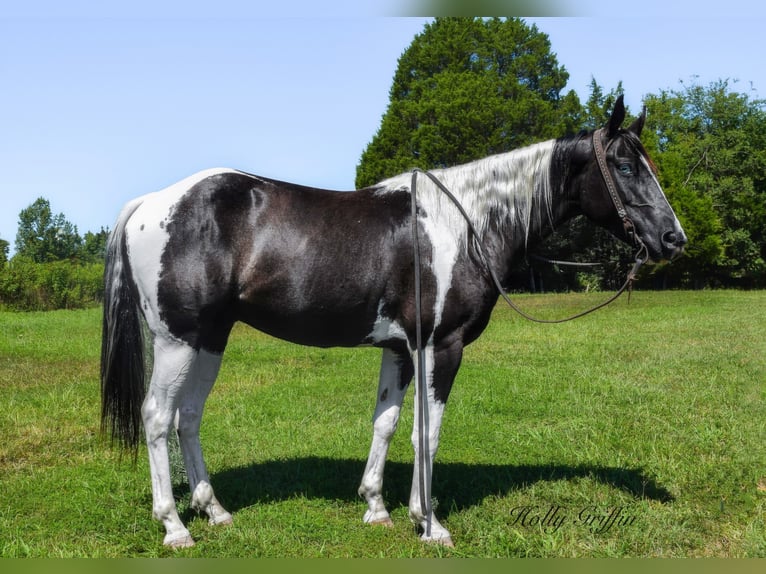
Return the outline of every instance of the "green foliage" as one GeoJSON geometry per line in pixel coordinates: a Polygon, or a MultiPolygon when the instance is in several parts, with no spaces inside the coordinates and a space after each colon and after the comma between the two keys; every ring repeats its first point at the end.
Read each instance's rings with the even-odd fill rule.
{"type": "Polygon", "coordinates": [[[8,261],[9,251],[9,246],[10,248],[9,242],[5,240],[0,238],[0,267],[8,261]]]}
{"type": "Polygon", "coordinates": [[[548,37],[519,19],[437,18],[416,37],[400,58],[390,91],[390,103],[379,130],[363,153],[357,169],[356,186],[363,187],[417,166],[424,169],[454,165],[558,135],[574,127],[581,106],[574,92],[560,96],[569,76],[551,51],[548,37]]]}
{"type": "Polygon", "coordinates": [[[82,260],[90,262],[102,262],[106,254],[106,246],[109,234],[109,229],[102,227],[97,233],[90,232],[86,232],[83,238],[83,243],[78,255],[82,260]]]}
{"type": "Polygon", "coordinates": [[[49,200],[40,197],[32,204],[20,212],[18,230],[16,240],[16,250],[18,255],[38,263],[60,260],[75,256],[82,242],[75,226],[65,219],[63,213],[53,216],[49,200]]]}
{"type": "Polygon", "coordinates": [[[103,298],[103,263],[83,263],[72,260],[66,260],[37,263],[27,258],[17,255],[0,269],[0,308],[23,311],[36,311],[81,308],[98,304],[103,298]]]}
{"type": "MultiPolygon", "coordinates": [[[[689,238],[684,256],[673,264],[644,269],[641,285],[662,288],[677,286],[698,288],[715,286],[763,287],[766,283],[766,181],[766,115],[763,101],[751,101],[747,95],[733,92],[727,82],[720,81],[705,87],[693,84],[679,91],[663,91],[658,95],[646,95],[647,123],[641,138],[658,168],[658,177],[689,238]]],[[[578,218],[567,225],[546,241],[542,251],[549,257],[602,262],[604,267],[594,273],[564,273],[557,276],[550,271],[539,271],[549,288],[614,288],[622,281],[632,258],[631,249],[578,218]]],[[[621,85],[607,94],[593,79],[591,86],[591,95],[583,109],[583,128],[590,129],[603,125],[621,85]]]]}
{"type": "MultiPolygon", "coordinates": [[[[747,95],[733,92],[727,82],[720,81],[705,87],[693,84],[679,91],[664,91],[646,96],[647,120],[642,139],[658,169],[658,177],[688,236],[689,242],[683,257],[672,264],[644,269],[641,285],[663,288],[674,286],[699,288],[711,286],[763,287],[766,283],[766,181],[766,115],[763,101],[751,101],[747,95]]],[[[567,225],[546,241],[542,250],[548,257],[603,262],[603,267],[594,273],[565,273],[557,276],[550,271],[538,271],[551,289],[578,289],[586,287],[616,288],[631,264],[632,250],[579,218],[567,225]]],[[[589,130],[604,124],[620,86],[606,94],[594,79],[591,84],[591,93],[583,112],[583,127],[589,130]]]]}
{"type": "Polygon", "coordinates": [[[20,212],[16,242],[17,254],[8,262],[8,242],[0,239],[0,309],[27,311],[82,308],[100,303],[103,298],[103,281],[105,246],[110,231],[102,227],[98,233],[86,232],[84,240],[79,235],[75,226],[67,221],[63,213],[53,217],[49,201],[44,198],[40,198],[20,212]]]}
{"type": "MultiPolygon", "coordinates": [[[[579,127],[584,130],[593,130],[601,128],[607,125],[612,113],[616,100],[623,92],[622,82],[618,82],[617,86],[608,93],[605,94],[603,88],[597,83],[596,79],[592,77],[590,85],[590,95],[584,106],[582,120],[579,127]]],[[[629,109],[626,108],[626,112],[631,115],[629,109]]],[[[630,120],[628,120],[624,123],[628,124],[630,120]]]]}
{"type": "Polygon", "coordinates": [[[650,120],[644,140],[659,167],[660,180],[689,237],[687,252],[680,265],[666,268],[666,272],[693,278],[691,282],[694,286],[712,285],[763,286],[766,282],[766,119],[765,102],[751,99],[745,94],[732,91],[727,81],[717,81],[705,87],[693,84],[676,91],[663,91],[645,98],[650,120]]]}

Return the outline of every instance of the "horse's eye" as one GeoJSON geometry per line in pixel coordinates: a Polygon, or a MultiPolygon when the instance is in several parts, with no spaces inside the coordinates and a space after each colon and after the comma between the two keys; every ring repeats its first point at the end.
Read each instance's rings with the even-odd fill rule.
{"type": "Polygon", "coordinates": [[[623,163],[618,166],[618,168],[619,172],[623,175],[632,175],[633,172],[632,167],[629,163],[623,163]]]}

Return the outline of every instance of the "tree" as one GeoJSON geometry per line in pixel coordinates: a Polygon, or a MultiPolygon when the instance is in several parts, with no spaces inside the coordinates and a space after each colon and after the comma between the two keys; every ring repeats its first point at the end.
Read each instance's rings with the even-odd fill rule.
{"type": "Polygon", "coordinates": [[[691,276],[695,286],[712,285],[763,286],[766,282],[766,119],[765,101],[751,100],[746,94],[732,92],[728,81],[721,80],[705,87],[693,83],[677,91],[664,91],[646,98],[652,129],[645,131],[645,143],[658,164],[660,180],[689,237],[686,257],[679,264],[668,268],[664,272],[691,276]]]}
{"type": "Polygon", "coordinates": [[[9,251],[9,242],[5,240],[0,238],[0,266],[4,265],[8,261],[9,251]]]}
{"type": "Polygon", "coordinates": [[[424,169],[454,165],[496,153],[500,153],[540,140],[558,136],[579,128],[580,102],[573,90],[562,98],[561,94],[569,75],[551,51],[548,37],[519,19],[437,18],[423,29],[400,58],[390,91],[389,106],[378,131],[363,153],[357,169],[356,186],[363,187],[417,166],[424,169]]]}
{"type": "Polygon", "coordinates": [[[48,199],[40,197],[32,204],[20,212],[19,219],[19,225],[15,243],[18,256],[27,258],[37,263],[66,259],[77,255],[82,240],[75,226],[65,219],[63,213],[53,216],[48,199]]]}
{"type": "Polygon", "coordinates": [[[83,238],[83,242],[80,252],[82,259],[90,262],[100,262],[104,260],[106,252],[106,245],[109,234],[109,230],[102,227],[97,233],[90,232],[86,232],[83,238]]]}
{"type": "MultiPolygon", "coordinates": [[[[584,106],[582,121],[580,127],[585,130],[594,130],[604,127],[608,122],[618,96],[624,93],[622,82],[620,80],[616,87],[605,95],[603,87],[599,85],[593,76],[589,85],[590,95],[584,106]]],[[[630,110],[625,108],[630,120],[632,117],[630,110]]]]}

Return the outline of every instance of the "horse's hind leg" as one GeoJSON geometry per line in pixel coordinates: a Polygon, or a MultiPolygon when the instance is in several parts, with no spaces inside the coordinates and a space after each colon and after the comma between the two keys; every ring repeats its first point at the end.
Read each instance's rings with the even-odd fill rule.
{"type": "Polygon", "coordinates": [[[400,356],[389,350],[384,348],[380,373],[377,402],[373,419],[373,437],[368,460],[358,493],[366,499],[369,507],[364,516],[364,523],[391,525],[391,519],[383,501],[382,492],[383,472],[390,441],[396,429],[403,399],[412,375],[412,364],[409,356],[400,356]]]}
{"type": "Polygon", "coordinates": [[[194,349],[183,343],[157,336],[154,345],[154,365],[150,385],[142,407],[142,415],[147,442],[152,483],[153,503],[153,516],[164,524],[166,531],[164,545],[176,547],[190,546],[194,544],[192,537],[179,518],[173,496],[168,453],[168,434],[171,430],[180,399],[185,390],[197,353],[194,349]]]}
{"type": "Polygon", "coordinates": [[[176,422],[177,429],[190,489],[192,493],[191,506],[196,510],[206,513],[211,524],[228,524],[232,522],[232,516],[220,504],[214,495],[202,453],[199,435],[201,419],[205,402],[216,379],[223,355],[200,350],[189,378],[189,384],[182,395],[179,405],[176,422]]]}

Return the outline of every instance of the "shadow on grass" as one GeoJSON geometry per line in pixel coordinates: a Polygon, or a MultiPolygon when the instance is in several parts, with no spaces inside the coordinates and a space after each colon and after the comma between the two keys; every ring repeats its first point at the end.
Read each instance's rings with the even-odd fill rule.
{"type": "MultiPolygon", "coordinates": [[[[640,499],[670,502],[675,499],[670,492],[639,470],[614,467],[554,465],[509,465],[469,464],[437,461],[434,467],[433,495],[439,500],[440,514],[445,517],[452,511],[459,511],[478,504],[489,495],[504,495],[538,482],[588,478],[613,487],[640,499]]],[[[365,465],[365,460],[306,457],[302,458],[269,461],[223,471],[211,477],[216,494],[227,509],[234,511],[256,504],[293,498],[299,496],[337,500],[358,501],[357,490],[365,465]]],[[[399,505],[407,505],[412,477],[412,464],[390,461],[386,464],[384,480],[384,498],[389,508],[399,505]]]]}

